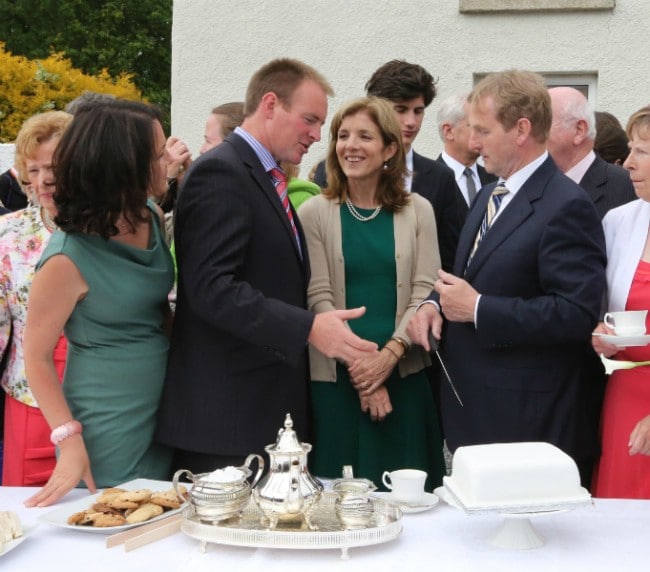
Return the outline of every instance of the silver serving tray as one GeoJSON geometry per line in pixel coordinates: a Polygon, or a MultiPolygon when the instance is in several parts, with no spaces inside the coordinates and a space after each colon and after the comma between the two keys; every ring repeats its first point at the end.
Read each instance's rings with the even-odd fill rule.
{"type": "Polygon", "coordinates": [[[262,524],[263,513],[252,500],[240,518],[233,518],[212,524],[203,522],[198,518],[190,504],[182,510],[181,530],[187,535],[201,541],[201,550],[205,551],[207,542],[236,546],[291,549],[340,549],[342,559],[348,559],[348,548],[384,543],[397,537],[402,529],[402,512],[398,507],[377,498],[371,498],[374,513],[367,527],[344,530],[334,511],[335,502],[338,497],[335,493],[324,492],[317,508],[312,515],[312,523],[318,526],[318,530],[311,530],[299,523],[280,523],[272,531],[262,524]]]}

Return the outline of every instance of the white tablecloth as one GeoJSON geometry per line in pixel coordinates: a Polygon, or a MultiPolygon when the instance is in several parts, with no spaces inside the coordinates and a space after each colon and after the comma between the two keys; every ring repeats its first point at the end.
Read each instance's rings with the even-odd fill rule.
{"type": "MultiPolygon", "coordinates": [[[[38,522],[38,516],[54,509],[25,509],[21,502],[37,489],[0,487],[0,510],[15,510],[29,532],[26,540],[12,551],[0,556],[0,571],[92,571],[185,572],[246,571],[265,572],[269,570],[295,571],[340,570],[371,571],[425,569],[435,571],[521,571],[529,572],[646,570],[650,561],[650,501],[616,500],[596,500],[592,506],[563,513],[540,516],[531,520],[535,528],[547,540],[542,547],[526,551],[495,548],[487,540],[501,525],[502,517],[495,515],[469,516],[443,503],[424,513],[404,515],[402,534],[386,544],[349,549],[349,560],[341,560],[339,550],[290,550],[246,548],[209,544],[206,553],[200,551],[198,541],[179,533],[127,553],[122,546],[105,549],[105,536],[61,528],[38,522]]],[[[83,498],[87,491],[74,490],[62,502],[83,498]]]]}

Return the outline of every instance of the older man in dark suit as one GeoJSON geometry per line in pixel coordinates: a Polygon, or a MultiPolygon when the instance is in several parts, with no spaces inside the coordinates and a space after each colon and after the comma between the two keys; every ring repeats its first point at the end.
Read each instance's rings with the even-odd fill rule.
{"type": "Polygon", "coordinates": [[[597,213],[587,194],[558,170],[545,147],[551,120],[551,104],[543,78],[530,72],[509,71],[489,75],[475,87],[470,97],[471,145],[481,153],[486,169],[499,177],[499,182],[485,187],[470,209],[459,241],[454,274],[441,271],[430,301],[420,306],[409,327],[409,337],[429,350],[428,333],[440,339],[444,315],[443,357],[465,407],[461,406],[447,385],[443,385],[443,422],[450,451],[467,444],[516,441],[546,441],[561,447],[580,464],[594,456],[598,440],[588,421],[588,413],[580,397],[582,357],[598,318],[605,281],[604,237],[597,213]]]}
{"type": "Polygon", "coordinates": [[[568,87],[555,87],[549,89],[552,106],[552,125],[549,133],[548,150],[560,170],[586,190],[594,203],[601,220],[610,209],[637,199],[628,171],[622,167],[607,162],[594,152],[594,143],[596,135],[596,125],[594,111],[585,96],[578,90],[568,87]]]}
{"type": "Polygon", "coordinates": [[[179,276],[177,305],[164,392],[159,413],[158,440],[177,449],[173,468],[186,468],[197,474],[224,466],[241,464],[248,453],[261,453],[265,445],[273,441],[288,412],[292,415],[295,429],[302,438],[308,438],[308,395],[307,342],[327,355],[351,362],[377,346],[354,335],[344,322],[362,315],[363,308],[314,314],[305,310],[309,271],[307,245],[298,219],[287,199],[286,178],[277,164],[281,161],[298,164],[313,142],[319,140],[332,90],[326,80],[312,68],[296,60],[282,59],[269,62],[254,74],[249,84],[245,102],[246,120],[220,146],[200,156],[188,171],[179,199],[175,228],[175,239],[179,276]]]}
{"type": "Polygon", "coordinates": [[[497,177],[487,172],[483,166],[478,163],[479,152],[469,146],[470,129],[468,116],[469,112],[469,103],[467,99],[467,94],[453,94],[445,99],[439,106],[437,115],[438,131],[444,147],[437,160],[453,170],[456,182],[463,199],[461,203],[463,221],[466,216],[469,208],[477,193],[483,186],[495,181],[497,177]]]}

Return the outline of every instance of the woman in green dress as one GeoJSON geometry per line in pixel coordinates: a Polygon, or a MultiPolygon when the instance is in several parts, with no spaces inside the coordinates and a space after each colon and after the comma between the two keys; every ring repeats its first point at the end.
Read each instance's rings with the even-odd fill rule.
{"type": "Polygon", "coordinates": [[[155,420],[164,379],[168,346],[169,306],[166,299],[173,283],[173,264],[161,231],[162,213],[146,197],[166,185],[166,159],[165,138],[157,110],[145,104],[115,99],[105,104],[79,108],[54,155],[55,192],[53,196],[58,213],[54,220],[60,229],[54,233],[40,260],[30,293],[25,334],[25,356],[27,379],[52,430],[51,440],[58,448],[57,466],[47,484],[25,503],[29,506],[48,506],[83,481],[91,492],[136,478],[167,479],[171,463],[171,451],[152,442],[155,420]],[[56,380],[51,351],[62,329],[69,341],[68,359],[62,387],[56,380]]]}
{"type": "Polygon", "coordinates": [[[418,346],[411,347],[405,328],[418,303],[431,292],[440,263],[433,210],[429,202],[416,194],[411,195],[404,190],[405,160],[399,127],[390,104],[376,98],[362,98],[345,104],[332,119],[326,168],[329,187],[303,205],[299,213],[305,232],[310,259],[311,277],[308,293],[309,306],[316,312],[366,306],[366,314],[349,325],[357,335],[377,343],[381,349],[370,357],[352,364],[337,363],[310,348],[314,437],[314,447],[310,456],[311,472],[323,478],[341,477],[342,465],[352,465],[356,476],[368,478],[380,485],[382,472],[405,468],[421,469],[428,473],[427,490],[440,485],[444,471],[442,442],[432,393],[423,369],[430,361],[418,346]]]}

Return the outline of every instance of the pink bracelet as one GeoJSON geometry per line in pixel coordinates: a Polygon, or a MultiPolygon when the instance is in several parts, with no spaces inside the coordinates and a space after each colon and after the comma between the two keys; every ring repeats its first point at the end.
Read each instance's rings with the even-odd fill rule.
{"type": "Polygon", "coordinates": [[[58,445],[60,442],[69,437],[76,434],[80,434],[82,431],[82,427],[80,423],[76,420],[72,420],[58,426],[52,430],[50,437],[51,442],[55,445],[58,445]]]}

